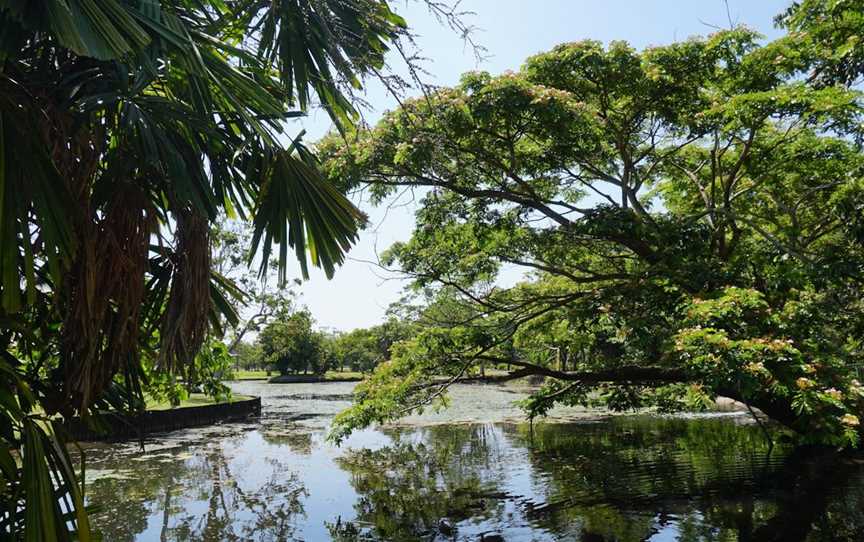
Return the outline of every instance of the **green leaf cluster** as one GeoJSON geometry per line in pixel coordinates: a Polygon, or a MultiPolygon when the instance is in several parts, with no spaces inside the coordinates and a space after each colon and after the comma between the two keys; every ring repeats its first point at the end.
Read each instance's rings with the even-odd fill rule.
{"type": "Polygon", "coordinates": [[[529,416],[543,415],[556,404],[601,404],[615,410],[705,408],[718,396],[730,397],[758,409],[807,441],[840,446],[857,446],[864,409],[860,396],[864,318],[860,297],[864,265],[862,226],[862,96],[854,84],[864,72],[856,59],[864,50],[856,38],[864,29],[860,3],[803,1],[778,18],[789,34],[771,42],[742,27],[638,52],[624,43],[569,42],[527,59],[518,71],[501,74],[467,73],[458,84],[403,103],[369,130],[358,130],[346,139],[331,136],[318,143],[325,174],[350,186],[363,185],[381,201],[408,187],[423,193],[413,236],[386,251],[383,261],[412,279],[412,291],[421,305],[417,334],[394,348],[394,354],[358,391],[356,404],[337,418],[335,436],[444,401],[447,385],[495,371],[487,381],[532,377],[545,381],[524,405],[529,416]]]}

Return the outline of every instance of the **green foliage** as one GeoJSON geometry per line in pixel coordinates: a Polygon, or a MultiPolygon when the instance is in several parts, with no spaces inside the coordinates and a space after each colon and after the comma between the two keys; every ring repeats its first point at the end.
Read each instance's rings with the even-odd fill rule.
{"type": "Polygon", "coordinates": [[[333,359],[332,365],[341,368],[348,367],[353,371],[369,373],[379,364],[391,358],[391,349],[395,343],[410,338],[414,324],[394,318],[389,318],[385,323],[368,328],[361,328],[327,338],[327,346],[333,359]]]}
{"type": "MultiPolygon", "coordinates": [[[[238,326],[237,302],[245,297],[235,283],[212,269],[211,225],[222,215],[249,221],[252,230],[244,260],[260,262],[262,275],[274,264],[284,282],[291,247],[305,277],[309,261],[331,276],[355,240],[362,215],[319,171],[315,157],[302,145],[302,136],[286,137],[287,120],[301,116],[316,99],[343,129],[356,117],[348,95],[363,75],[383,68],[383,55],[406,27],[383,0],[335,0],[293,2],[149,0],[0,1],[0,353],[22,360],[13,364],[37,395],[38,406],[49,416],[71,417],[109,406],[126,410],[140,406],[146,372],[155,390],[175,400],[182,394],[173,379],[176,374],[218,396],[225,393],[216,380],[226,367],[227,353],[211,342],[200,357],[196,356],[209,337],[223,335],[223,325],[238,326]]],[[[48,444],[61,442],[46,427],[20,418],[12,402],[0,404],[0,425],[11,429],[2,435],[3,448],[18,448],[25,437],[25,469],[18,479],[3,477],[3,495],[29,487],[26,502],[8,501],[4,534],[27,540],[69,539],[76,524],[82,541],[90,538],[86,517],[62,515],[55,498],[65,491],[76,498],[74,476],[48,444]]],[[[1,388],[14,390],[17,380],[4,375],[1,388]]],[[[80,503],[66,501],[64,511],[78,512],[80,503]]]]}
{"type": "Polygon", "coordinates": [[[312,329],[313,320],[308,310],[302,310],[289,314],[283,314],[275,321],[269,324],[263,329],[258,338],[262,353],[266,362],[274,367],[282,374],[309,372],[316,375],[324,374],[329,367],[322,334],[312,329]]]}
{"type": "Polygon", "coordinates": [[[714,390],[733,390],[755,402],[762,396],[767,400],[782,400],[790,403],[796,415],[793,421],[787,420],[808,442],[833,444],[840,446],[857,445],[859,441],[859,416],[864,410],[864,388],[842,358],[836,358],[823,351],[822,357],[814,358],[807,344],[797,347],[793,339],[777,335],[774,330],[788,328],[785,321],[789,316],[789,311],[773,315],[767,311],[768,307],[759,291],[727,288],[715,299],[694,301],[687,310],[686,327],[675,337],[677,349],[683,362],[695,373],[701,375],[701,381],[714,390]]]}
{"type": "Polygon", "coordinates": [[[173,375],[164,372],[152,371],[147,381],[145,388],[145,393],[150,397],[159,402],[165,402],[174,407],[178,406],[189,397],[189,392],[188,387],[181,382],[173,375]]]}
{"type": "Polygon", "coordinates": [[[223,381],[233,379],[233,359],[224,343],[216,340],[211,340],[205,343],[195,358],[193,376],[194,380],[190,385],[218,401],[230,400],[231,390],[223,381]]]}
{"type": "Polygon", "coordinates": [[[253,343],[239,342],[235,348],[235,358],[234,363],[236,368],[240,370],[250,371],[259,369],[265,366],[264,355],[260,343],[256,342],[253,343]]]}
{"type": "Polygon", "coordinates": [[[74,467],[68,453],[62,432],[55,432],[51,419],[35,409],[42,398],[38,390],[34,391],[28,383],[19,361],[8,355],[0,357],[0,373],[8,386],[0,387],[0,400],[3,416],[0,426],[0,505],[0,532],[6,535],[27,534],[27,540],[52,541],[92,540],[88,517],[84,507],[83,487],[79,486],[74,467]],[[70,523],[77,526],[74,531],[69,529],[70,523]]]}
{"type": "Polygon", "coordinates": [[[386,359],[380,355],[377,337],[370,329],[358,329],[331,337],[328,341],[328,349],[334,361],[333,365],[342,368],[347,367],[354,371],[369,372],[374,369],[377,364],[386,359]]]}
{"type": "Polygon", "coordinates": [[[401,341],[410,337],[414,326],[411,322],[391,318],[381,325],[340,333],[327,333],[314,329],[314,321],[308,309],[295,310],[289,305],[283,307],[260,332],[254,345],[247,345],[243,347],[253,359],[254,366],[264,365],[275,368],[282,374],[310,373],[321,376],[330,371],[342,371],[349,370],[355,373],[368,373],[391,358],[392,350],[401,341]]]}
{"type": "Polygon", "coordinates": [[[146,358],[143,366],[145,375],[143,389],[146,395],[159,402],[165,402],[176,407],[192,393],[202,393],[218,401],[230,399],[231,391],[222,381],[233,379],[234,359],[225,344],[217,338],[210,336],[204,343],[194,358],[192,366],[182,380],[158,367],[158,359],[146,358]]]}
{"type": "Polygon", "coordinates": [[[781,59],[793,68],[801,71],[809,69],[808,78],[813,82],[830,85],[839,83],[852,84],[859,80],[864,70],[864,44],[861,30],[864,25],[864,4],[859,0],[804,0],[795,3],[776,20],[789,31],[789,36],[779,41],[777,47],[783,55],[781,59]]]}
{"type": "Polygon", "coordinates": [[[803,441],[842,446],[858,445],[864,407],[857,378],[864,359],[864,312],[860,297],[864,251],[862,219],[864,159],[858,140],[862,123],[862,96],[851,83],[862,75],[858,37],[864,30],[859,2],[802,2],[780,18],[791,33],[766,45],[754,32],[739,28],[639,52],[624,43],[570,42],[529,58],[517,73],[467,73],[458,84],[403,103],[369,130],[354,132],[347,142],[331,135],[317,145],[328,177],[365,186],[381,201],[405,187],[426,188],[412,239],[389,248],[383,260],[413,278],[413,292],[422,304],[416,333],[393,349],[392,354],[357,391],[357,403],[338,417],[333,436],[443,402],[449,383],[478,376],[488,367],[508,372],[503,378],[542,377],[546,382],[524,405],[530,416],[543,415],[556,403],[604,405],[615,410],[705,408],[718,394],[748,403],[796,432],[803,441]]]}

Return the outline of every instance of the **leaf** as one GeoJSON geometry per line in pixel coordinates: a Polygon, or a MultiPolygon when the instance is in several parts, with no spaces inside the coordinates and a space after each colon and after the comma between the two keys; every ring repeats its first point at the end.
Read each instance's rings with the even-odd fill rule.
{"type": "Polygon", "coordinates": [[[69,257],[74,249],[67,206],[71,199],[60,175],[44,148],[28,128],[27,116],[10,112],[0,96],[0,241],[0,287],[2,291],[0,306],[8,312],[15,312],[21,308],[23,301],[20,290],[22,274],[31,301],[35,295],[34,256],[30,238],[30,229],[34,223],[27,216],[32,206],[45,245],[42,255],[57,273],[60,268],[59,257],[69,257]]]}
{"type": "Polygon", "coordinates": [[[125,5],[113,0],[45,0],[44,7],[48,24],[62,44],[78,54],[105,60],[123,57],[150,43],[150,36],[137,24],[125,5]]]}
{"type": "Polygon", "coordinates": [[[304,279],[309,277],[306,255],[308,249],[312,264],[322,268],[328,277],[332,277],[336,266],[343,262],[345,253],[356,240],[358,224],[363,220],[363,214],[315,169],[297,155],[289,154],[290,150],[276,153],[269,164],[260,173],[262,180],[253,221],[254,229],[249,263],[260,248],[262,252],[260,275],[264,276],[274,243],[280,245],[279,266],[279,284],[285,284],[287,259],[286,248],[292,247],[301,266],[301,272],[304,279]]]}

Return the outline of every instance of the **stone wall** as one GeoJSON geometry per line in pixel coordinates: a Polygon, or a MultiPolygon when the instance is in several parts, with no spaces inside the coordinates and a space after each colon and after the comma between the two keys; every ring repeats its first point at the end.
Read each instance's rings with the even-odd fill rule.
{"type": "Polygon", "coordinates": [[[261,397],[252,398],[200,406],[181,407],[167,410],[155,410],[147,411],[136,417],[128,418],[115,414],[105,414],[100,416],[97,422],[99,426],[98,430],[92,427],[77,417],[65,425],[71,437],[79,441],[114,440],[136,439],[148,434],[175,430],[185,428],[209,425],[222,422],[237,421],[260,415],[261,407],[261,397]]]}

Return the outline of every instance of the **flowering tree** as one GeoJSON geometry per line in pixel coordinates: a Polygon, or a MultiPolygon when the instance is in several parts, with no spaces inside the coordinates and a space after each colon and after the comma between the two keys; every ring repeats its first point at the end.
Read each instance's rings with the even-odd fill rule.
{"type": "Polygon", "coordinates": [[[393,348],[393,357],[357,390],[357,403],[337,418],[336,439],[359,427],[440,403],[449,384],[474,378],[484,363],[509,371],[496,380],[542,375],[547,383],[524,403],[529,415],[543,415],[553,404],[601,403],[615,409],[703,407],[720,394],[760,409],[808,441],[837,445],[858,445],[864,393],[858,378],[864,335],[864,308],[860,296],[864,265],[864,156],[860,151],[861,95],[848,86],[861,74],[861,11],[851,2],[804,2],[782,17],[792,32],[765,45],[755,33],[742,28],[639,52],[618,41],[605,47],[595,42],[568,43],[528,59],[519,71],[498,76],[468,72],[457,87],[435,90],[390,112],[373,129],[352,134],[347,145],[333,137],[320,144],[330,178],[365,184],[381,199],[406,186],[425,191],[413,238],[390,249],[385,260],[413,278],[417,291],[430,296],[422,331],[393,348]],[[524,270],[523,282],[503,288],[496,280],[503,268],[524,270]],[[847,53],[841,58],[824,53],[842,45],[847,53]]]}

